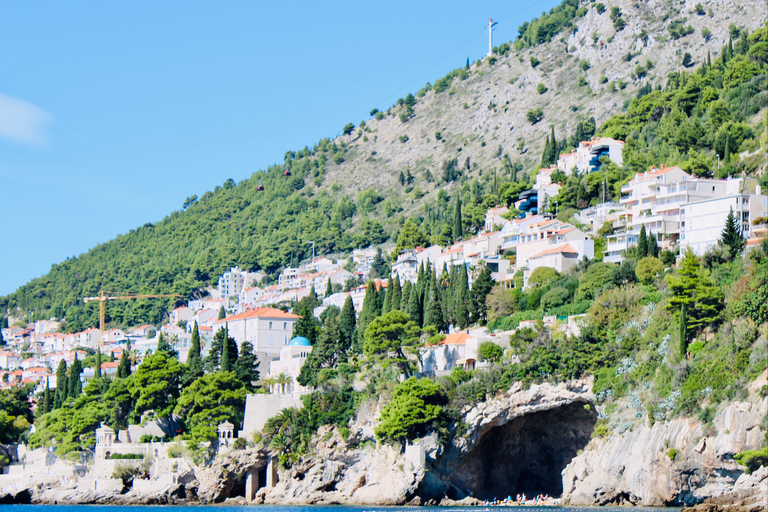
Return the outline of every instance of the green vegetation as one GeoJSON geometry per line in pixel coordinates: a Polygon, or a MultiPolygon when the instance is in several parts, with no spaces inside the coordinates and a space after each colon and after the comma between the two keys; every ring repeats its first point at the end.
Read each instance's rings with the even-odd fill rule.
{"type": "Polygon", "coordinates": [[[579,0],[564,0],[562,4],[554,7],[547,13],[543,13],[540,17],[535,19],[530,22],[524,22],[518,29],[519,34],[514,43],[514,47],[518,50],[551,41],[555,35],[573,25],[573,20],[587,12],[584,10],[579,10],[579,0]]]}

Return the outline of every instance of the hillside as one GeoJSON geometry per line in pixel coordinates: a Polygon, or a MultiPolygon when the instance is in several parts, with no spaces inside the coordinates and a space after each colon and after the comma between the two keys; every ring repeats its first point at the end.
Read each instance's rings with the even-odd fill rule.
{"type": "MultiPolygon", "coordinates": [[[[504,188],[503,182],[527,181],[538,166],[547,136],[554,130],[564,151],[579,124],[594,118],[598,128],[610,119],[610,135],[624,136],[641,131],[654,116],[630,123],[615,117],[639,95],[670,102],[675,98],[650,94],[650,85],[682,90],[679,78],[670,86],[668,77],[681,71],[686,53],[689,73],[716,59],[732,37],[739,54],[742,27],[751,33],[765,22],[766,14],[760,5],[735,6],[728,2],[705,2],[699,15],[691,1],[672,6],[662,2],[639,4],[624,1],[602,4],[565,2],[560,10],[530,23],[516,43],[498,46],[495,55],[453,72],[334,140],[323,139],[311,148],[287,152],[285,162],[237,183],[230,178],[213,191],[189,199],[183,209],[154,224],[148,224],[53,267],[50,272],[0,300],[0,307],[15,319],[66,318],[68,331],[96,325],[97,308],[83,305],[81,299],[102,289],[193,296],[234,264],[271,273],[308,257],[312,248],[304,242],[314,239],[318,254],[340,254],[357,247],[396,241],[407,218],[413,220],[417,230],[408,243],[451,242],[455,237],[446,226],[455,197],[462,197],[465,233],[479,229],[486,206],[513,199],[515,188],[504,188]],[[540,108],[542,120],[529,122],[528,113],[540,108]],[[550,41],[529,46],[540,38],[550,41]]],[[[170,304],[137,302],[108,308],[108,320],[120,324],[159,323],[170,304]]],[[[733,114],[735,122],[760,128],[737,142],[752,152],[765,126],[755,114],[765,103],[765,98],[744,88],[730,105],[744,97],[753,98],[748,109],[733,114]]],[[[631,144],[637,156],[687,158],[685,145],[653,146],[655,137],[646,137],[643,144],[631,144]]],[[[765,80],[764,61],[753,74],[725,85],[713,81],[715,93],[733,90],[750,81],[758,88],[765,80]]],[[[643,169],[649,158],[629,160],[624,172],[643,169]]],[[[712,163],[715,140],[696,146],[712,163]]],[[[720,75],[733,71],[723,60],[720,75]]],[[[762,162],[745,170],[757,173],[762,162]]]]}

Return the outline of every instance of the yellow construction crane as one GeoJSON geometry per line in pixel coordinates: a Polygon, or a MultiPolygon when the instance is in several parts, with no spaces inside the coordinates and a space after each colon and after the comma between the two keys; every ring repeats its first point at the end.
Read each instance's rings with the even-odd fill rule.
{"type": "Polygon", "coordinates": [[[153,294],[149,295],[129,293],[123,293],[104,291],[100,291],[98,296],[94,297],[86,297],[82,300],[86,303],[93,301],[99,301],[100,307],[100,325],[101,337],[103,338],[105,319],[105,303],[109,300],[125,300],[151,298],[159,298],[180,297],[180,295],[172,294],[153,294]]]}

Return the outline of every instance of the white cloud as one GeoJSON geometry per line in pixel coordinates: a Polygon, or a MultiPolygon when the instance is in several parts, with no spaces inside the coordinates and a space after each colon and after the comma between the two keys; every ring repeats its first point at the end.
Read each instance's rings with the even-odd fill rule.
{"type": "Polygon", "coordinates": [[[46,144],[48,139],[47,126],[54,119],[48,112],[29,102],[0,93],[0,137],[9,139],[16,142],[31,146],[42,146],[46,144]]]}

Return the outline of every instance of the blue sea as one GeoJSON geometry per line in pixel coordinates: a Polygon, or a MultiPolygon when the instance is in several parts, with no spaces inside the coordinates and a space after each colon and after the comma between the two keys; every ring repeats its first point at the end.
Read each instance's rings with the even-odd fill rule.
{"type": "Polygon", "coordinates": [[[0,505],[0,512],[161,512],[157,509],[171,509],[175,512],[198,512],[203,508],[213,508],[218,512],[252,512],[257,508],[264,512],[438,512],[443,510],[453,512],[472,512],[505,510],[519,512],[629,512],[661,512],[665,511],[680,512],[679,508],[616,507],[552,507],[538,506],[484,507],[401,507],[365,506],[292,506],[262,505],[244,506],[220,505],[180,506],[121,506],[99,505],[0,505]]]}

